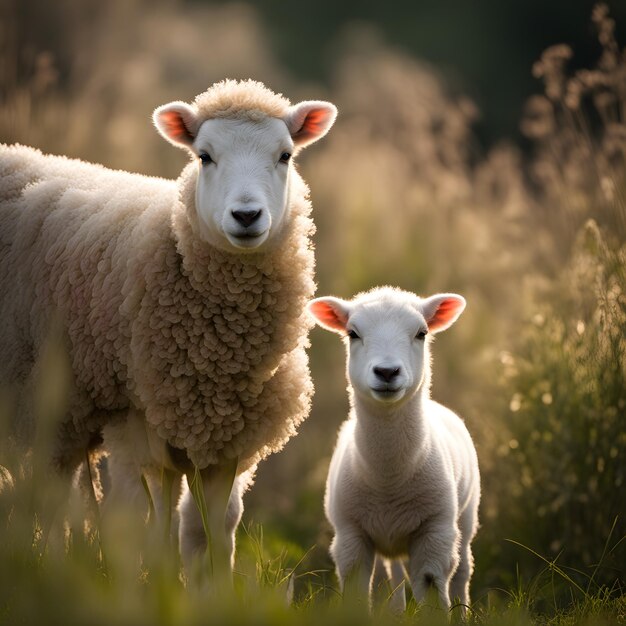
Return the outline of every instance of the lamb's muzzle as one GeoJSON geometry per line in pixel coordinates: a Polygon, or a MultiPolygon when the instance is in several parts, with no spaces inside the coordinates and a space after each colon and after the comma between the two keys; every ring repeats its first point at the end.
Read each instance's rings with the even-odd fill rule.
{"type": "Polygon", "coordinates": [[[401,368],[393,366],[389,367],[378,366],[374,366],[373,369],[374,374],[384,382],[386,383],[390,383],[401,373],[401,368]]]}

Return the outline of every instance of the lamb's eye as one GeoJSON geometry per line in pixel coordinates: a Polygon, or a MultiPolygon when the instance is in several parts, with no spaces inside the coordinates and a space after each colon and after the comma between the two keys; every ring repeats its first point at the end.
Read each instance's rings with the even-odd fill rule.
{"type": "Polygon", "coordinates": [[[207,165],[214,162],[210,155],[207,152],[203,152],[199,154],[199,157],[203,165],[207,165]]]}
{"type": "Polygon", "coordinates": [[[291,154],[287,152],[283,152],[280,157],[280,162],[285,163],[286,163],[290,160],[291,156],[291,154]]]}
{"type": "Polygon", "coordinates": [[[425,330],[421,330],[417,333],[416,338],[417,340],[423,341],[425,338],[427,334],[427,331],[425,330]]]}
{"type": "Polygon", "coordinates": [[[360,338],[358,334],[353,330],[349,330],[347,333],[347,335],[351,340],[360,338]]]}

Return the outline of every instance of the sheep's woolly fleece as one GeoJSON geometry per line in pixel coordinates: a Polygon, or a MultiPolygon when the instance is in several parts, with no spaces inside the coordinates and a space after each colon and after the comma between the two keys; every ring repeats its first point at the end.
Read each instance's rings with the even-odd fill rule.
{"type": "MultiPolygon", "coordinates": [[[[290,215],[268,252],[236,254],[218,250],[198,237],[194,199],[197,165],[190,162],[176,182],[117,171],[62,157],[47,156],[26,146],[0,147],[0,318],[6,326],[0,333],[0,382],[26,387],[52,320],[60,314],[66,331],[74,381],[69,413],[60,430],[56,460],[60,467],[72,467],[80,459],[89,440],[109,421],[132,406],[143,410],[148,424],[173,446],[184,450],[199,468],[238,456],[242,471],[283,446],[309,412],[312,388],[305,349],[311,322],[303,309],[314,291],[314,260],[310,237],[313,232],[307,186],[293,170],[290,215]]],[[[290,103],[256,82],[218,84],[196,99],[195,105],[202,116],[284,115],[290,103]]]]}

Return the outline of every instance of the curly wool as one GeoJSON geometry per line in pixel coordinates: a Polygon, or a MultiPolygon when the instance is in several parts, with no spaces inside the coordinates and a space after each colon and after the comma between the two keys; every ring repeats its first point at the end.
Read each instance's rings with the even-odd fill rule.
{"type": "MultiPolygon", "coordinates": [[[[106,169],[101,166],[49,155],[23,146],[0,147],[0,319],[11,320],[0,333],[0,353],[7,356],[0,364],[0,382],[26,388],[52,320],[60,315],[66,332],[74,379],[68,414],[60,429],[55,461],[62,467],[71,467],[81,460],[85,447],[101,427],[132,406],[143,411],[148,424],[172,446],[185,450],[191,461],[201,468],[227,458],[239,458],[241,472],[282,447],[309,413],[312,386],[305,349],[311,323],[303,308],[314,291],[311,211],[306,183],[292,171],[290,217],[267,252],[238,254],[221,251],[198,237],[194,198],[197,165],[190,162],[176,182],[106,169]]],[[[287,101],[267,90],[277,100],[267,99],[264,90],[252,90],[258,110],[264,114],[287,101]]],[[[235,98],[234,116],[254,104],[249,100],[235,98]]],[[[206,95],[202,106],[208,106],[214,96],[206,95]]],[[[33,430],[24,423],[17,430],[33,430]]]]}
{"type": "Polygon", "coordinates": [[[258,81],[250,80],[236,81],[227,79],[214,84],[210,89],[197,96],[194,101],[193,106],[203,120],[218,118],[243,118],[257,120],[267,116],[271,117],[282,118],[286,115],[291,102],[281,94],[276,94],[258,81]]]}
{"type": "Polygon", "coordinates": [[[303,311],[307,299],[314,290],[312,250],[309,237],[313,232],[306,186],[299,180],[301,188],[293,194],[290,219],[270,254],[234,254],[220,251],[194,235],[194,224],[183,210],[192,200],[195,185],[194,164],[188,166],[179,180],[182,201],[173,215],[173,228],[178,243],[175,257],[165,244],[165,265],[178,271],[150,273],[146,280],[144,295],[131,330],[136,390],[146,409],[147,421],[173,446],[185,449],[191,460],[200,467],[217,462],[220,457],[246,459],[249,466],[282,447],[308,413],[312,389],[305,350],[310,323],[303,311]]]}

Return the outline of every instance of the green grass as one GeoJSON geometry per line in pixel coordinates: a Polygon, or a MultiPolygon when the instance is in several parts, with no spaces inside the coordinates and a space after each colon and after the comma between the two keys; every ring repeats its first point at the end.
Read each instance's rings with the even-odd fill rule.
{"type": "MultiPolygon", "coordinates": [[[[67,489],[53,474],[45,478],[13,454],[14,466],[1,468],[0,515],[0,624],[150,624],[165,626],[183,624],[251,624],[302,625],[326,623],[339,624],[448,624],[448,616],[437,607],[417,606],[410,600],[406,614],[397,617],[377,605],[370,615],[364,605],[342,600],[331,570],[309,571],[305,564],[310,551],[321,549],[314,546],[307,549],[286,541],[258,523],[241,524],[238,533],[238,551],[233,590],[213,593],[207,581],[184,584],[175,554],[142,518],[129,510],[108,511],[107,539],[101,539],[96,520],[84,524],[85,508],[81,498],[67,498],[67,489]]],[[[585,624],[592,625],[626,623],[626,601],[617,590],[595,585],[593,573],[583,588],[557,562],[534,554],[544,568],[527,580],[518,572],[518,585],[511,589],[491,589],[474,603],[469,621],[478,625],[585,624]],[[561,600],[566,590],[571,600],[564,606],[561,600]]],[[[614,545],[614,537],[608,537],[605,553],[614,545]]],[[[459,621],[452,610],[452,621],[459,621]]]]}

